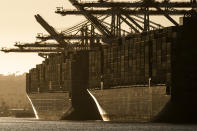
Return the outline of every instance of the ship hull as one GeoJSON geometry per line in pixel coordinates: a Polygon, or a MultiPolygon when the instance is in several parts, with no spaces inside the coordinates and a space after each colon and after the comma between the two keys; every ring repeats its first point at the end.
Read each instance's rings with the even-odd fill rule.
{"type": "Polygon", "coordinates": [[[28,94],[28,96],[32,105],[35,114],[38,119],[51,120],[60,120],[65,113],[68,112],[71,107],[72,107],[71,104],[69,97],[69,93],[65,93],[67,92],[63,93],[34,93],[28,94]]]}
{"type": "Polygon", "coordinates": [[[146,87],[134,87],[116,88],[112,89],[96,90],[89,90],[91,94],[95,97],[100,107],[103,111],[105,113],[101,113],[102,116],[104,120],[114,121],[133,122],[149,122],[155,119],[165,106],[170,100],[171,96],[170,95],[166,95],[166,87],[164,86],[155,86],[150,88],[146,87]]]}

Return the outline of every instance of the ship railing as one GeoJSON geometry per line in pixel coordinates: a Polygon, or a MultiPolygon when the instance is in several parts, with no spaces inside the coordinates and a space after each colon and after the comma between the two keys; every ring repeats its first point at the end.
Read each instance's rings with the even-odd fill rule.
{"type": "MultiPolygon", "coordinates": [[[[149,85],[147,84],[137,84],[135,85],[126,85],[122,86],[118,85],[120,86],[116,86],[106,87],[108,88],[105,87],[104,89],[112,89],[125,88],[129,88],[142,87],[149,87],[149,85]]],[[[167,86],[167,84],[164,84],[160,83],[158,84],[151,84],[151,87],[156,86],[167,86]]],[[[98,87],[96,88],[89,88],[89,90],[101,90],[100,86],[98,89],[98,87]]]]}

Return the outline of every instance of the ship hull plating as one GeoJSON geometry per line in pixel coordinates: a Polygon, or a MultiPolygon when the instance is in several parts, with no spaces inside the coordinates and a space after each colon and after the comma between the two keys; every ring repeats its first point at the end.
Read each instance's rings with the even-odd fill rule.
{"type": "Polygon", "coordinates": [[[124,88],[119,88],[99,90],[90,90],[91,94],[95,97],[98,103],[105,113],[102,117],[111,121],[120,121],[139,122],[148,122],[154,120],[161,111],[170,100],[171,96],[170,95],[166,95],[166,87],[164,86],[154,86],[150,88],[146,87],[128,87],[128,86],[124,88]]]}
{"type": "Polygon", "coordinates": [[[34,112],[38,117],[38,119],[51,120],[60,120],[65,113],[71,108],[71,103],[69,99],[69,94],[67,93],[32,93],[28,95],[31,101],[32,105],[35,110],[34,112]]]}

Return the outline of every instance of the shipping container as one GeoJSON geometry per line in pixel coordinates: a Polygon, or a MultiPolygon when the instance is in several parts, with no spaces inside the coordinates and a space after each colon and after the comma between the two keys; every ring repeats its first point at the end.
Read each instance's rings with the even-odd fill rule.
{"type": "MultiPolygon", "coordinates": [[[[128,37],[122,38],[122,40],[119,44],[110,46],[105,46],[92,50],[88,50],[85,52],[89,54],[87,56],[88,61],[86,61],[88,65],[88,88],[101,88],[101,82],[103,82],[105,88],[122,85],[133,85],[137,84],[141,85],[148,84],[150,77],[151,79],[151,84],[170,84],[172,79],[172,45],[177,42],[178,32],[177,34],[178,29],[174,27],[170,27],[162,29],[155,30],[138,34],[133,34],[128,37]]],[[[45,92],[46,91],[66,91],[70,90],[72,86],[73,76],[73,69],[74,71],[73,63],[81,52],[80,50],[75,52],[70,52],[59,54],[52,54],[41,64],[30,70],[27,76],[27,87],[33,91],[45,92]]]]}

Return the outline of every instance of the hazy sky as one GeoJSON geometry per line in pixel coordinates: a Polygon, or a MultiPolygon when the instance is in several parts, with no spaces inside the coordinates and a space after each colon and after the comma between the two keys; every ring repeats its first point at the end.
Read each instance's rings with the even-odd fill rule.
{"type": "MultiPolygon", "coordinates": [[[[34,17],[35,14],[39,14],[45,18],[49,23],[57,29],[63,29],[79,22],[82,21],[79,16],[67,16],[63,17],[59,15],[54,13],[57,7],[62,6],[68,9],[76,9],[66,0],[1,0],[0,9],[0,47],[12,47],[15,41],[27,42],[31,42],[35,41],[35,37],[37,33],[42,33],[40,32],[46,33],[44,29],[37,23],[34,17]]],[[[0,52],[0,74],[4,74],[16,72],[18,71],[23,72],[27,72],[31,68],[36,66],[34,65],[41,63],[43,59],[35,54],[25,53],[27,54],[21,53],[7,53],[7,54],[0,52]]],[[[160,22],[164,20],[155,18],[160,22]]],[[[169,22],[166,23],[169,24],[169,22]]]]}
{"type": "MultiPolygon", "coordinates": [[[[64,17],[54,13],[54,12],[58,6],[64,6],[65,8],[74,9],[70,3],[66,0],[1,0],[0,9],[0,47],[12,47],[12,46],[16,41],[27,42],[32,42],[36,40],[35,38],[36,34],[42,32],[46,33],[44,29],[37,23],[34,17],[35,14],[39,14],[45,18],[51,25],[58,29],[62,29],[68,27],[74,23],[78,23],[80,21],[79,17],[68,16],[64,17]],[[72,22],[67,19],[71,19],[72,17],[72,22]]],[[[34,65],[41,63],[43,59],[35,54],[25,53],[4,53],[0,52],[0,74],[7,74],[8,72],[12,73],[17,71],[24,72],[29,70],[31,68],[36,66],[34,65]]]]}

